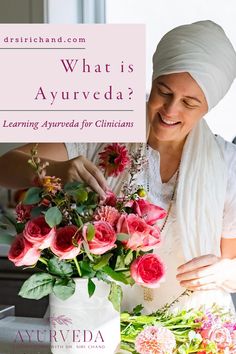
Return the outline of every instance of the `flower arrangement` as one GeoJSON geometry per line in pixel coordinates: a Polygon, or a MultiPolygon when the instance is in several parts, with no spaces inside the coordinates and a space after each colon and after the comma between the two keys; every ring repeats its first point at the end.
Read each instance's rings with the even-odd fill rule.
{"type": "Polygon", "coordinates": [[[35,267],[38,271],[29,278],[23,285],[19,294],[23,297],[33,299],[39,299],[53,292],[59,299],[66,299],[73,295],[75,288],[74,277],[88,278],[88,292],[91,297],[95,290],[93,277],[111,284],[109,299],[118,311],[122,296],[122,292],[119,282],[131,285],[135,283],[149,287],[157,287],[164,276],[164,266],[159,257],[151,253],[160,243],[160,231],[156,224],[157,220],[165,216],[166,212],[158,206],[152,204],[145,199],[145,192],[143,188],[135,185],[135,175],[145,163],[140,151],[129,155],[125,146],[118,144],[110,144],[99,154],[100,160],[100,165],[106,176],[116,176],[129,167],[129,180],[124,186],[122,195],[118,197],[108,190],[106,201],[100,201],[98,194],[90,189],[85,183],[77,181],[68,183],[62,186],[60,178],[46,175],[47,163],[42,163],[37,154],[37,146],[32,150],[29,162],[35,171],[36,177],[34,181],[36,185],[28,190],[23,201],[16,208],[17,221],[16,225],[17,235],[11,246],[8,257],[17,266],[35,267]]]}
{"type": "Polygon", "coordinates": [[[134,354],[170,354],[174,353],[185,354],[193,353],[202,354],[236,354],[236,319],[233,315],[221,308],[215,305],[209,309],[200,308],[199,310],[183,310],[174,313],[170,311],[170,306],[167,306],[150,315],[141,315],[142,306],[138,305],[131,314],[125,313],[121,313],[121,348],[134,354]]]}

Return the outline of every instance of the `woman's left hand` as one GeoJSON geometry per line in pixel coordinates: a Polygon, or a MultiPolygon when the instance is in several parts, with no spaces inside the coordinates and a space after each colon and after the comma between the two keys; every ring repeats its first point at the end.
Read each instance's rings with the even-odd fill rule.
{"type": "Polygon", "coordinates": [[[218,257],[212,254],[197,257],[186,263],[178,267],[177,272],[177,280],[181,283],[179,284],[187,289],[194,291],[201,290],[210,290],[220,288],[225,288],[224,284],[232,283],[232,287],[235,287],[236,271],[236,263],[235,259],[226,259],[218,257]]]}

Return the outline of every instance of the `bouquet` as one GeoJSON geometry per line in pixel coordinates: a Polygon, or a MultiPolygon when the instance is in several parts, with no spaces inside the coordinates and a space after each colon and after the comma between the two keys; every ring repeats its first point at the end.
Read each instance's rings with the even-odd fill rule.
{"type": "Polygon", "coordinates": [[[171,312],[169,306],[167,306],[153,314],[149,315],[142,315],[140,311],[142,308],[140,305],[135,308],[131,314],[127,313],[121,314],[121,348],[134,354],[170,354],[174,353],[185,354],[193,353],[202,354],[236,354],[236,318],[223,309],[214,305],[211,309],[187,310],[183,310],[176,313],[171,312]]]}
{"type": "Polygon", "coordinates": [[[16,228],[17,234],[11,246],[8,257],[16,266],[32,267],[38,270],[23,285],[19,293],[23,298],[39,299],[53,292],[59,298],[64,300],[72,296],[75,290],[74,277],[88,278],[87,285],[89,296],[93,295],[95,288],[94,277],[110,284],[110,290],[109,299],[118,311],[122,297],[122,290],[119,283],[132,284],[136,283],[148,287],[157,287],[164,276],[164,266],[159,257],[151,252],[160,244],[160,229],[155,225],[158,219],[165,217],[166,212],[158,206],[152,204],[145,199],[145,190],[140,186],[135,185],[135,177],[145,164],[140,150],[130,155],[125,146],[118,144],[109,144],[99,155],[100,160],[99,164],[106,176],[117,176],[129,167],[129,179],[124,184],[122,193],[119,198],[109,190],[105,201],[100,201],[99,195],[88,187],[85,183],[77,181],[66,183],[63,187],[60,179],[54,176],[47,176],[46,169],[49,163],[42,163],[37,154],[37,146],[32,150],[29,162],[35,171],[36,177],[34,182],[35,186],[28,190],[23,200],[16,208],[16,228]]]}

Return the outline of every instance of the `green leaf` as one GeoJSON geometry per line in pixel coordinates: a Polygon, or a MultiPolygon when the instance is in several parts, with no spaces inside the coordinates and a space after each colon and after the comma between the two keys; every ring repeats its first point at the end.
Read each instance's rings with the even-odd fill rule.
{"type": "Polygon", "coordinates": [[[108,253],[102,256],[101,257],[98,263],[95,265],[93,267],[94,270],[98,270],[102,268],[107,265],[110,259],[113,255],[114,254],[108,253]]]}
{"type": "Polygon", "coordinates": [[[62,220],[62,215],[59,209],[55,206],[48,209],[45,215],[45,219],[47,223],[51,228],[56,226],[60,224],[62,220]]]}
{"type": "Polygon", "coordinates": [[[23,202],[23,204],[30,205],[30,204],[34,204],[38,203],[41,199],[41,197],[40,195],[42,191],[42,188],[37,187],[33,187],[29,189],[28,189],[25,195],[23,202]]]}
{"type": "Polygon", "coordinates": [[[125,233],[118,233],[116,236],[117,240],[120,241],[125,241],[129,239],[130,237],[130,235],[125,233]]]}
{"type": "Polygon", "coordinates": [[[80,261],[79,264],[82,274],[82,277],[86,277],[90,278],[95,276],[96,272],[94,271],[90,265],[90,263],[85,261],[80,261]]]}
{"type": "Polygon", "coordinates": [[[85,187],[86,186],[84,182],[75,181],[73,182],[69,182],[65,184],[64,188],[65,192],[70,193],[68,192],[74,191],[82,187],[85,187]]]}
{"type": "Polygon", "coordinates": [[[93,237],[94,239],[95,233],[95,229],[93,224],[89,223],[85,226],[87,226],[86,236],[88,241],[92,241],[93,237]]]}
{"type": "Polygon", "coordinates": [[[50,273],[63,277],[68,277],[72,276],[73,272],[73,270],[72,265],[64,260],[60,260],[56,257],[55,256],[49,260],[48,263],[48,269],[50,273]]]}
{"type": "Polygon", "coordinates": [[[140,304],[138,305],[137,306],[133,308],[132,313],[132,315],[136,316],[141,315],[142,310],[144,309],[143,305],[140,304]]]}
{"type": "Polygon", "coordinates": [[[43,214],[42,213],[44,210],[45,212],[45,207],[43,206],[37,206],[39,207],[35,207],[31,210],[31,214],[30,212],[32,218],[35,218],[43,214]]]}
{"type": "Polygon", "coordinates": [[[63,278],[61,279],[57,279],[53,287],[53,292],[59,299],[64,300],[68,299],[70,297],[74,294],[76,285],[73,279],[63,278]]]}
{"type": "Polygon", "coordinates": [[[121,272],[116,272],[111,268],[108,266],[104,266],[102,270],[109,276],[113,279],[117,281],[119,281],[125,284],[129,284],[129,283],[125,275],[121,272]]]}
{"type": "Polygon", "coordinates": [[[32,299],[36,299],[37,300],[51,293],[52,291],[55,280],[55,278],[51,275],[47,273],[37,273],[33,275],[30,278],[25,281],[20,290],[19,295],[24,298],[32,299]]]}
{"type": "Polygon", "coordinates": [[[133,252],[131,251],[129,251],[125,257],[124,260],[124,262],[126,266],[130,264],[131,264],[131,263],[133,260],[133,252]]]}
{"type": "Polygon", "coordinates": [[[96,288],[96,287],[93,281],[89,278],[88,281],[88,292],[90,298],[94,293],[96,288]]]}
{"type": "Polygon", "coordinates": [[[85,202],[88,198],[88,194],[86,190],[81,188],[77,190],[75,195],[77,202],[81,203],[85,202]]]}
{"type": "Polygon", "coordinates": [[[17,223],[16,226],[16,230],[17,234],[22,233],[25,227],[25,224],[23,223],[17,223]]]}
{"type": "Polygon", "coordinates": [[[113,305],[114,309],[119,312],[123,294],[122,291],[121,287],[117,284],[113,282],[111,284],[110,291],[108,299],[110,300],[113,305]]]}
{"type": "Polygon", "coordinates": [[[0,234],[0,244],[9,245],[11,245],[14,240],[14,237],[10,234],[5,231],[2,231],[1,229],[0,234]]]}
{"type": "Polygon", "coordinates": [[[94,262],[94,260],[92,254],[90,252],[89,247],[86,241],[83,241],[82,244],[85,252],[89,259],[93,262],[94,262]]]}

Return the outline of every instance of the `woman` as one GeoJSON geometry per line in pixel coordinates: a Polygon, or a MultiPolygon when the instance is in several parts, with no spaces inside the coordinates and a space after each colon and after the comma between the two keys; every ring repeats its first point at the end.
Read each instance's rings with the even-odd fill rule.
{"type": "MultiPolygon", "coordinates": [[[[159,43],[153,57],[153,84],[147,107],[149,124],[147,145],[142,148],[149,160],[149,166],[138,177],[138,182],[148,188],[150,199],[168,210],[164,223],[160,225],[163,240],[161,248],[157,251],[166,265],[166,280],[157,291],[148,291],[135,285],[132,289],[125,289],[124,307],[130,309],[138,303],[143,303],[148,312],[168,302],[172,302],[187,289],[194,290],[193,295],[179,299],[185,306],[196,306],[215,302],[230,307],[232,304],[229,292],[236,291],[236,197],[236,177],[236,147],[211,133],[203,117],[227,92],[236,75],[236,53],[222,29],[212,21],[202,21],[193,24],[178,27],[166,34],[159,43]]],[[[110,188],[117,192],[120,188],[123,175],[118,182],[111,179],[106,181],[96,166],[98,152],[103,148],[103,144],[39,144],[39,155],[50,162],[48,174],[61,177],[64,182],[74,180],[84,180],[104,198],[106,190],[110,188]]],[[[19,149],[8,153],[0,159],[0,169],[5,172],[0,177],[0,184],[17,188],[29,186],[32,179],[32,173],[29,167],[15,172],[15,166],[27,166],[28,153],[31,146],[27,145],[19,149]]],[[[137,144],[127,144],[130,150],[137,148],[137,144]]]]}

